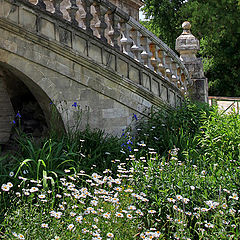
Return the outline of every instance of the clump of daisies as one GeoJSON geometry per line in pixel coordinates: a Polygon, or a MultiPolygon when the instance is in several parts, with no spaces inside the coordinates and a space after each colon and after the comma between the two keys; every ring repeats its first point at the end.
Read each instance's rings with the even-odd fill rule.
{"type": "MultiPolygon", "coordinates": [[[[143,237],[145,236],[152,239],[157,239],[161,232],[156,229],[149,232],[145,227],[143,220],[144,216],[148,214],[154,215],[156,211],[150,209],[148,197],[142,192],[138,192],[132,184],[133,180],[132,170],[127,168],[125,163],[116,162],[118,171],[116,176],[113,175],[110,169],[106,169],[102,174],[96,173],[88,176],[84,171],[72,174],[68,171],[66,176],[59,179],[59,188],[55,190],[44,187],[42,182],[24,179],[17,192],[12,192],[15,203],[5,215],[5,220],[3,224],[6,236],[11,235],[17,239],[36,239],[40,238],[49,239],[58,239],[58,235],[62,239],[115,239],[133,239],[137,236],[143,237]]],[[[2,191],[6,191],[11,187],[9,183],[2,186],[2,191]]]]}

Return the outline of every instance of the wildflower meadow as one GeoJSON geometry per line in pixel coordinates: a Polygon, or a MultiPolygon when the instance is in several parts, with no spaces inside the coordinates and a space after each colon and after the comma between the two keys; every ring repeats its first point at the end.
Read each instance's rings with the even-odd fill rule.
{"type": "MultiPolygon", "coordinates": [[[[121,137],[110,136],[99,130],[92,130],[88,128],[83,131],[74,130],[67,133],[57,133],[49,130],[49,135],[36,142],[31,136],[24,133],[16,126],[18,149],[16,153],[8,152],[3,154],[0,148],[0,173],[1,177],[0,202],[1,206],[0,229],[0,235],[1,239],[55,240],[60,239],[103,240],[180,239],[240,239],[240,206],[239,202],[240,186],[240,115],[235,112],[226,115],[214,107],[188,102],[178,110],[157,110],[150,113],[148,119],[142,119],[134,113],[132,117],[132,125],[127,129],[123,129],[121,137]]],[[[71,107],[76,108],[77,102],[71,107]]]]}

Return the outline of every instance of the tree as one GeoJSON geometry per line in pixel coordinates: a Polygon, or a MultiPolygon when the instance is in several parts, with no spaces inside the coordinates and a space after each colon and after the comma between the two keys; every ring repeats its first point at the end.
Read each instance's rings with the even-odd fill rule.
{"type": "Polygon", "coordinates": [[[181,15],[181,9],[185,2],[184,0],[144,0],[145,5],[144,10],[149,21],[142,22],[146,27],[165,42],[172,48],[174,49],[176,39],[181,31],[181,21],[183,21],[183,17],[181,15]]]}
{"type": "Polygon", "coordinates": [[[190,0],[186,1],[178,0],[145,0],[145,7],[146,15],[152,19],[149,22],[144,24],[164,41],[172,48],[174,48],[175,40],[181,33],[181,23],[185,20],[191,21],[192,27],[192,32],[200,41],[201,49],[199,54],[203,59],[204,65],[204,69],[209,80],[209,95],[234,96],[240,96],[240,0],[190,0]]]}

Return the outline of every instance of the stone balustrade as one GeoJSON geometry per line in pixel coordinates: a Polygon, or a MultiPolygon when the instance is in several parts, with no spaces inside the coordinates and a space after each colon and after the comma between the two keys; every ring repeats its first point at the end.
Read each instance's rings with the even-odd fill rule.
{"type": "Polygon", "coordinates": [[[28,2],[45,11],[51,12],[52,14],[71,22],[71,24],[85,30],[87,34],[94,36],[100,39],[103,43],[107,43],[117,50],[119,50],[147,68],[153,71],[161,77],[175,86],[181,91],[184,96],[188,91],[188,86],[192,84],[192,83],[187,70],[178,56],[163,42],[134,19],[111,3],[106,0],[23,0],[16,0],[20,2],[28,2]]]}
{"type": "Polygon", "coordinates": [[[177,48],[180,52],[181,59],[166,45],[134,19],[117,7],[105,0],[0,0],[0,107],[1,111],[0,122],[0,144],[8,141],[11,131],[10,121],[14,114],[10,102],[12,95],[7,95],[18,92],[9,79],[8,72],[17,81],[22,83],[36,99],[46,118],[50,119],[49,101],[57,106],[62,124],[67,128],[75,125],[75,111],[71,111],[73,102],[78,102],[87,112],[83,124],[88,122],[91,127],[103,129],[110,133],[118,134],[131,123],[133,114],[147,117],[150,110],[156,107],[168,109],[169,107],[176,108],[184,101],[184,94],[199,88],[202,72],[191,53],[196,51],[196,41],[191,34],[183,33],[177,41],[177,48]],[[65,108],[60,107],[62,102],[67,103],[65,108]],[[191,79],[195,81],[192,89],[191,79]]]}

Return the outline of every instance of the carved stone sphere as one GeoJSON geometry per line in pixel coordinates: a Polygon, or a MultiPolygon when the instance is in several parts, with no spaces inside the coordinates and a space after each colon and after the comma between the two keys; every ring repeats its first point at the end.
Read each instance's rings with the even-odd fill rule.
{"type": "Polygon", "coordinates": [[[183,21],[182,28],[185,30],[190,30],[191,29],[191,25],[190,22],[186,21],[184,23],[183,21]]]}

